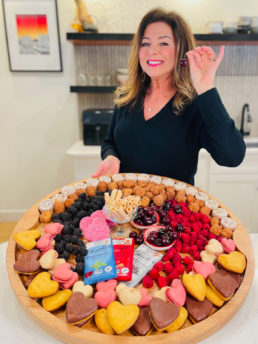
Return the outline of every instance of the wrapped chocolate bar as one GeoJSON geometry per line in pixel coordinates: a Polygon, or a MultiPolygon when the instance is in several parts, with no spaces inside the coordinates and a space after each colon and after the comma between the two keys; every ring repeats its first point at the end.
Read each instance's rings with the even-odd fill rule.
{"type": "Polygon", "coordinates": [[[115,258],[117,275],[117,280],[120,281],[130,281],[132,277],[133,258],[134,252],[134,239],[132,238],[119,238],[117,239],[113,239],[114,254],[115,258]]]}

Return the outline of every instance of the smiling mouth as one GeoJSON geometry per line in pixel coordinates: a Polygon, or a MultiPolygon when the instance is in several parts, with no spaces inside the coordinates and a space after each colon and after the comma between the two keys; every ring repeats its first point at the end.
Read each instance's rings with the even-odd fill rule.
{"type": "Polygon", "coordinates": [[[149,66],[154,67],[161,65],[163,62],[164,61],[158,60],[148,60],[147,63],[149,66]]]}

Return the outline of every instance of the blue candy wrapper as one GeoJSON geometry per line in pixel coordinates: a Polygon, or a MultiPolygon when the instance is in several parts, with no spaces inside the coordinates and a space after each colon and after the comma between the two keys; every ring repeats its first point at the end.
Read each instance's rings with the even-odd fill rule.
{"type": "Polygon", "coordinates": [[[102,240],[88,243],[87,242],[86,247],[88,252],[85,258],[84,280],[84,284],[93,284],[99,282],[108,280],[117,277],[116,266],[114,256],[114,252],[112,238],[102,240]]]}

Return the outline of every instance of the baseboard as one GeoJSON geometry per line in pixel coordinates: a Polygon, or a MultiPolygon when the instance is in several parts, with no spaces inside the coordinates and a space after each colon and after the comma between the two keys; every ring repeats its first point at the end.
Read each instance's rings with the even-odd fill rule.
{"type": "Polygon", "coordinates": [[[26,209],[23,209],[19,210],[0,210],[0,222],[15,222],[17,221],[25,214],[27,210],[26,209]]]}

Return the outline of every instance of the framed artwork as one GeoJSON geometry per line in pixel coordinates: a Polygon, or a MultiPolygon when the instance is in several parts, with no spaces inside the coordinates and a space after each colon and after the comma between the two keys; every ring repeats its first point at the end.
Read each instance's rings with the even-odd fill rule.
{"type": "Polygon", "coordinates": [[[2,0],[8,53],[10,70],[14,72],[18,71],[23,72],[27,71],[36,72],[62,72],[62,63],[59,31],[57,5],[57,0],[2,0]]]}

